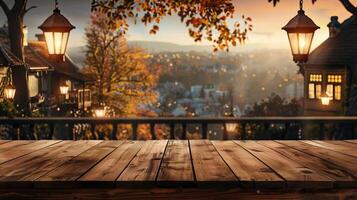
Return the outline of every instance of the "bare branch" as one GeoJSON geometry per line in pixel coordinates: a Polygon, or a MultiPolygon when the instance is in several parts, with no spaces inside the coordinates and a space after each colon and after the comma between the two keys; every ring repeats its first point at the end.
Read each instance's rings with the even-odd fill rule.
{"type": "Polygon", "coordinates": [[[24,11],[24,15],[25,14],[31,10],[32,9],[34,9],[38,7],[36,6],[32,6],[28,8],[24,11]]]}
{"type": "Polygon", "coordinates": [[[357,8],[349,1],[351,0],[340,0],[340,1],[346,9],[346,10],[355,15],[357,15],[357,8]]]}
{"type": "Polygon", "coordinates": [[[9,7],[7,5],[4,1],[5,0],[0,0],[0,5],[6,15],[9,15],[10,11],[9,7]]]}

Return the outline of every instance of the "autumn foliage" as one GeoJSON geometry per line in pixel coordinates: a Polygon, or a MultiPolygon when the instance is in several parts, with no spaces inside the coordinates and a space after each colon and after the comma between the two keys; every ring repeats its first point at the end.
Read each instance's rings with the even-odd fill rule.
{"type": "Polygon", "coordinates": [[[143,24],[152,26],[150,33],[155,34],[159,29],[159,24],[164,17],[173,15],[177,15],[180,19],[188,28],[188,33],[196,42],[204,39],[213,43],[213,47],[215,51],[220,50],[228,50],[230,45],[235,46],[240,43],[243,43],[247,38],[248,31],[252,30],[251,19],[242,15],[238,21],[237,19],[232,27],[229,26],[229,19],[236,18],[235,13],[235,7],[232,0],[179,0],[181,1],[173,0],[92,0],[92,11],[105,14],[110,19],[109,23],[112,28],[120,30],[125,34],[129,27],[129,20],[131,19],[136,23],[139,19],[143,24]]]}
{"type": "Polygon", "coordinates": [[[105,103],[108,106],[114,109],[117,116],[134,116],[143,113],[142,109],[145,104],[149,104],[156,100],[156,95],[155,88],[159,73],[159,68],[154,65],[147,66],[147,59],[151,56],[138,48],[128,47],[126,42],[122,35],[120,30],[113,31],[109,25],[107,16],[97,13],[93,13],[91,17],[91,21],[89,26],[86,30],[87,45],[86,56],[86,66],[83,70],[84,73],[95,78],[96,81],[92,88],[95,104],[105,103]]]}

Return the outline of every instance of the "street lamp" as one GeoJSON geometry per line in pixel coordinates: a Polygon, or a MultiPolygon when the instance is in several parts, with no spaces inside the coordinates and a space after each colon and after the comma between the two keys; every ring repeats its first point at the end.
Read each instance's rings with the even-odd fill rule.
{"type": "Polygon", "coordinates": [[[59,8],[58,7],[58,2],[59,1],[55,0],[55,8],[52,15],[45,20],[38,28],[42,30],[44,34],[48,50],[49,55],[57,61],[64,61],[65,58],[64,55],[66,51],[69,35],[70,31],[75,28],[60,12],[59,8]]]}
{"type": "Polygon", "coordinates": [[[293,56],[294,61],[297,63],[303,63],[307,61],[313,39],[314,33],[319,27],[314,23],[312,19],[305,15],[305,11],[303,9],[303,0],[300,0],[300,9],[297,15],[289,21],[287,25],[281,28],[287,32],[293,56]]]}
{"type": "Polygon", "coordinates": [[[320,97],[322,105],[327,106],[330,104],[331,96],[327,93],[325,93],[320,96],[320,97]]]}
{"type": "Polygon", "coordinates": [[[16,90],[14,86],[10,83],[10,84],[7,85],[4,89],[4,95],[5,99],[13,100],[15,96],[16,90]]]}
{"type": "Polygon", "coordinates": [[[67,95],[69,90],[69,86],[66,84],[62,84],[64,85],[60,85],[60,93],[63,95],[67,95]]]}
{"type": "Polygon", "coordinates": [[[94,112],[94,117],[101,118],[105,117],[106,115],[105,107],[99,107],[95,109],[94,112]]]}
{"type": "MultiPolygon", "coordinates": [[[[231,107],[230,113],[226,113],[224,114],[228,117],[232,117],[233,119],[234,115],[233,100],[233,93],[231,88],[230,93],[230,98],[231,102],[230,105],[231,103],[230,107],[231,107]]],[[[228,133],[232,133],[232,132],[236,131],[237,125],[237,123],[227,123],[226,122],[225,127],[228,133]]]]}

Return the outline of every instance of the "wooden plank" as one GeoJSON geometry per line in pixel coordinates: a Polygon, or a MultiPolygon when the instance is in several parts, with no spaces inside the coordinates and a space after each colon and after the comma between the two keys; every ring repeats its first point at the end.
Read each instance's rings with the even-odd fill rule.
{"type": "Polygon", "coordinates": [[[232,141],[212,141],[213,144],[218,152],[233,172],[238,178],[241,186],[263,188],[281,188],[285,186],[285,181],[280,177],[276,173],[250,153],[232,141]]]}
{"type": "Polygon", "coordinates": [[[345,140],[345,141],[350,143],[357,144],[357,140],[345,140]]]}
{"type": "Polygon", "coordinates": [[[333,179],[321,175],[317,172],[310,168],[306,167],[302,165],[293,158],[286,157],[275,151],[256,142],[250,141],[245,142],[241,141],[234,141],[238,144],[247,150],[260,160],[270,167],[287,181],[287,186],[294,188],[333,188],[333,179]]]}
{"type": "Polygon", "coordinates": [[[11,141],[12,140],[0,140],[0,144],[3,144],[11,141]]]}
{"type": "Polygon", "coordinates": [[[217,152],[211,142],[207,140],[190,140],[189,142],[190,144],[192,161],[196,178],[197,184],[200,186],[215,186],[219,187],[221,186],[238,185],[238,180],[236,177],[217,152]]]}
{"type": "Polygon", "coordinates": [[[61,165],[68,160],[73,158],[84,151],[97,144],[102,141],[64,141],[45,148],[35,152],[11,161],[5,163],[0,166],[0,184],[6,183],[9,184],[13,184],[14,187],[29,184],[34,184],[30,181],[33,181],[61,165]]]}
{"type": "Polygon", "coordinates": [[[2,152],[0,152],[0,164],[14,159],[31,153],[40,149],[50,146],[59,142],[61,142],[58,140],[40,140],[42,141],[37,141],[26,145],[22,145],[15,148],[15,149],[16,150],[12,149],[2,152]]]}
{"type": "Polygon", "coordinates": [[[302,141],[304,142],[311,145],[327,149],[338,152],[348,155],[352,156],[357,157],[357,150],[356,152],[357,146],[355,145],[347,142],[341,141],[322,141],[315,140],[311,141],[302,141]]]}
{"type": "Polygon", "coordinates": [[[151,141],[146,141],[141,149],[133,159],[128,166],[119,177],[117,180],[117,186],[123,187],[128,186],[154,186],[154,185],[164,153],[168,140],[153,140],[151,141]]]}
{"type": "Polygon", "coordinates": [[[357,187],[357,181],[353,174],[348,173],[341,167],[332,163],[327,162],[321,158],[309,155],[305,153],[276,142],[274,141],[260,141],[259,143],[272,149],[273,149],[283,155],[290,158],[294,158],[297,162],[320,173],[325,176],[329,177],[335,181],[335,186],[339,188],[352,187],[357,187]]]}
{"type": "Polygon", "coordinates": [[[101,162],[96,165],[81,177],[77,181],[84,182],[95,185],[104,184],[113,185],[114,182],[128,165],[130,161],[131,161],[141,148],[144,142],[142,141],[124,141],[121,145],[105,158],[101,162]]]}
{"type": "Polygon", "coordinates": [[[0,144],[0,152],[4,152],[9,150],[13,150],[22,145],[26,145],[34,142],[36,141],[26,140],[17,140],[15,141],[8,142],[6,143],[0,144]]]}
{"type": "Polygon", "coordinates": [[[45,175],[36,180],[37,182],[41,182],[45,181],[45,184],[42,185],[46,187],[59,186],[64,185],[57,182],[65,182],[66,186],[76,185],[76,180],[114,150],[123,142],[121,141],[104,141],[99,144],[91,148],[72,159],[67,161],[63,164],[45,175]],[[52,182],[54,184],[48,184],[52,182]]]}
{"type": "Polygon", "coordinates": [[[159,172],[157,179],[158,183],[166,186],[170,185],[191,185],[194,181],[189,145],[187,140],[169,140],[162,163],[159,172]]]}
{"type": "Polygon", "coordinates": [[[308,144],[298,141],[276,141],[278,142],[308,154],[318,157],[341,167],[347,172],[350,174],[356,175],[357,173],[357,159],[354,157],[343,154],[333,151],[327,149],[321,148],[308,144]]]}

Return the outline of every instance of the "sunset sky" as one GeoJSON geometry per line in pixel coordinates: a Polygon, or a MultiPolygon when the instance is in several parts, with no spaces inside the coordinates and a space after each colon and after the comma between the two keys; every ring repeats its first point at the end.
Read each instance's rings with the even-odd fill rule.
{"type": "MultiPolygon", "coordinates": [[[[287,38],[285,34],[281,29],[296,13],[298,9],[298,0],[281,0],[277,7],[273,7],[267,0],[234,0],[236,7],[236,15],[239,16],[242,14],[249,16],[253,19],[254,31],[249,34],[249,39],[246,46],[253,46],[259,48],[289,48],[287,38]]],[[[142,25],[137,25],[131,26],[128,36],[128,40],[153,41],[159,41],[190,45],[206,45],[209,43],[195,43],[188,35],[186,27],[179,21],[177,17],[169,17],[164,19],[160,25],[160,30],[158,34],[153,36],[148,34],[149,29],[142,25]]],[[[305,0],[305,9],[307,14],[322,28],[317,31],[313,46],[320,44],[328,35],[328,30],[326,26],[330,20],[330,16],[335,15],[339,16],[341,22],[350,15],[337,0],[318,0],[316,4],[311,6],[311,0],[305,0]]],[[[69,44],[71,47],[85,45],[84,29],[88,24],[90,13],[90,0],[59,0],[61,12],[77,27],[72,33],[69,44]]],[[[44,19],[52,13],[54,1],[50,0],[29,0],[29,5],[37,5],[38,8],[30,11],[25,17],[25,23],[29,28],[29,37],[32,38],[40,30],[36,28],[44,19]]],[[[6,20],[1,10],[0,15],[0,23],[4,24],[6,20]]],[[[6,0],[9,2],[13,2],[13,0],[6,0]]]]}

